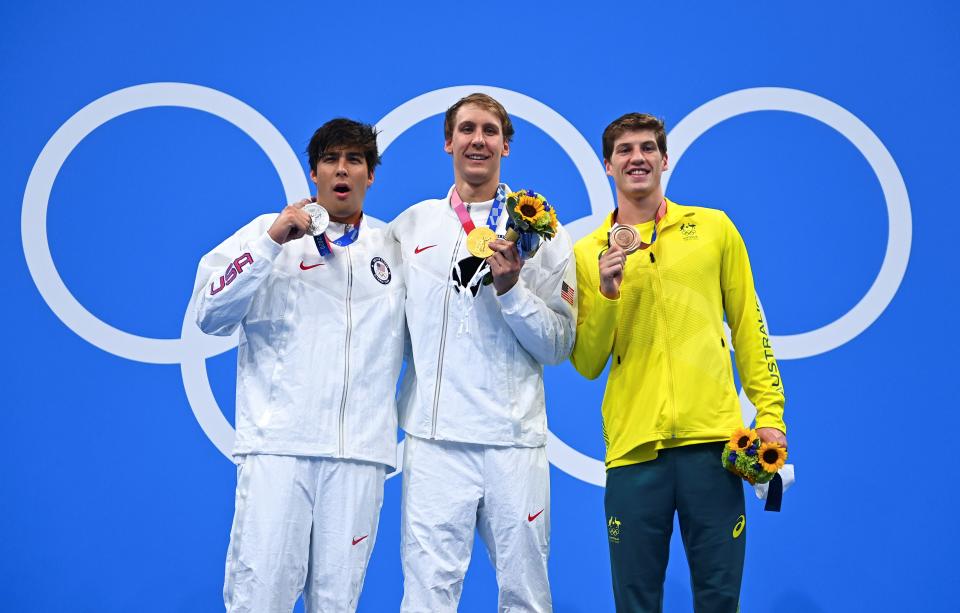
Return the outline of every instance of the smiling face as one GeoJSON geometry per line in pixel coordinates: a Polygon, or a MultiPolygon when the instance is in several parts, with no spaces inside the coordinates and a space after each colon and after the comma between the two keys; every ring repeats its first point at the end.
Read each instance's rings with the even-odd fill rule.
{"type": "Polygon", "coordinates": [[[455,181],[459,186],[462,182],[475,187],[499,184],[501,158],[509,155],[509,144],[505,138],[500,120],[494,113],[475,104],[465,104],[457,110],[454,120],[452,133],[445,141],[444,150],[453,156],[455,181]]]}
{"type": "Polygon", "coordinates": [[[332,147],[319,154],[316,166],[311,172],[311,178],[317,189],[317,199],[327,210],[333,220],[354,223],[361,212],[367,188],[373,183],[374,177],[372,170],[368,168],[363,149],[359,147],[332,147]]]}
{"type": "Polygon", "coordinates": [[[613,178],[618,194],[618,198],[623,197],[637,201],[653,196],[659,201],[662,197],[661,177],[663,172],[668,169],[668,158],[659,149],[654,130],[628,130],[615,139],[609,159],[604,160],[607,174],[613,178]]]}

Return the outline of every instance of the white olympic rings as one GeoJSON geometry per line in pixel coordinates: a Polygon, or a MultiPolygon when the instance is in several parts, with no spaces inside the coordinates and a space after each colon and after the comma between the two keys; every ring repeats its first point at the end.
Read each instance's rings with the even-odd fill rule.
{"type": "MultiPolygon", "coordinates": [[[[46,214],[52,186],[63,163],[76,146],[97,127],[118,116],[135,110],[164,106],[186,107],[211,113],[239,127],[263,149],[280,176],[287,202],[297,200],[310,191],[299,160],[285,139],[268,120],[246,104],[217,90],[184,83],[150,83],[123,89],[95,100],[66,121],[44,147],[29,177],[24,196],[21,223],[22,240],[28,267],[39,292],[56,315],[77,334],[100,349],[128,359],[149,363],[180,363],[187,398],[201,427],[220,452],[229,458],[235,432],[219,409],[207,377],[205,359],[236,347],[238,337],[221,338],[204,336],[194,324],[194,305],[191,301],[184,316],[180,339],[143,338],[111,327],[87,311],[66,288],[53,263],[46,234],[46,214]]],[[[889,238],[881,270],[868,292],[850,311],[832,323],[807,333],[770,337],[780,359],[796,359],[824,353],[847,343],[869,327],[887,307],[901,283],[909,258],[912,233],[910,206],[905,184],[893,158],[873,132],[855,116],[833,102],[806,92],[782,88],[753,88],[722,95],[694,110],[669,133],[672,165],[675,169],[686,149],[707,130],[729,118],[756,111],[789,111],[819,120],[841,133],[865,156],[881,184],[887,207],[889,238]]],[[[603,169],[591,147],[576,128],[554,110],[535,99],[511,90],[485,86],[456,86],[430,91],[399,106],[378,121],[380,150],[384,152],[396,138],[419,122],[440,113],[462,96],[480,90],[502,101],[511,113],[534,124],[556,141],[572,160],[585,183],[592,214],[566,225],[575,240],[598,226],[613,207],[613,195],[603,169]]],[[[548,455],[552,464],[581,480],[603,487],[605,480],[603,462],[579,452],[549,432],[548,455]]],[[[749,423],[755,411],[741,392],[744,417],[749,423]]]]}

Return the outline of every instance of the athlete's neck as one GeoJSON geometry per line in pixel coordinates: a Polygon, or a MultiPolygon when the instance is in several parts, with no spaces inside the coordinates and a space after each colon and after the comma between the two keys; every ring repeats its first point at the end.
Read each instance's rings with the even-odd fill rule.
{"type": "Polygon", "coordinates": [[[472,184],[461,178],[456,178],[455,183],[456,189],[462,201],[469,203],[483,202],[494,199],[499,185],[499,179],[495,177],[481,184],[472,184]]]}
{"type": "Polygon", "coordinates": [[[617,198],[618,207],[617,214],[617,222],[626,225],[635,225],[654,220],[658,209],[664,198],[662,189],[658,189],[640,198],[633,198],[618,191],[617,198]]]}
{"type": "Polygon", "coordinates": [[[330,214],[330,220],[339,223],[347,225],[357,225],[362,217],[362,209],[354,214],[346,217],[338,217],[330,214]]]}

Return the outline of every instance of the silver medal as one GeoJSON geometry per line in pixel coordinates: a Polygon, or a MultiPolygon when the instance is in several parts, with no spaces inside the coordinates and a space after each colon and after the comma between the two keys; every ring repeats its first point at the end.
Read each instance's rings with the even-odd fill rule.
{"type": "Polygon", "coordinates": [[[317,204],[307,204],[303,210],[311,216],[311,222],[306,233],[313,236],[317,236],[321,234],[327,229],[330,220],[329,215],[325,208],[317,204]]]}

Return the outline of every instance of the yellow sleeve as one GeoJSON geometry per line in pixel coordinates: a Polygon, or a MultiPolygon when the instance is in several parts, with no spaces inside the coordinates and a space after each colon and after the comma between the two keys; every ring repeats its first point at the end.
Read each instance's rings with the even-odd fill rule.
{"type": "Polygon", "coordinates": [[[732,333],[735,360],[743,388],[757,410],[756,427],[774,427],[786,433],[783,417],[785,399],[781,375],[770,343],[768,330],[759,305],[748,255],[741,236],[731,221],[724,215],[725,233],[721,269],[721,287],[725,314],[732,333]]]}
{"type": "Polygon", "coordinates": [[[608,299],[599,292],[599,273],[597,257],[586,244],[578,243],[575,250],[578,297],[578,312],[575,344],[570,359],[577,371],[589,379],[595,379],[601,374],[613,349],[614,341],[620,313],[621,301],[608,299]]]}

